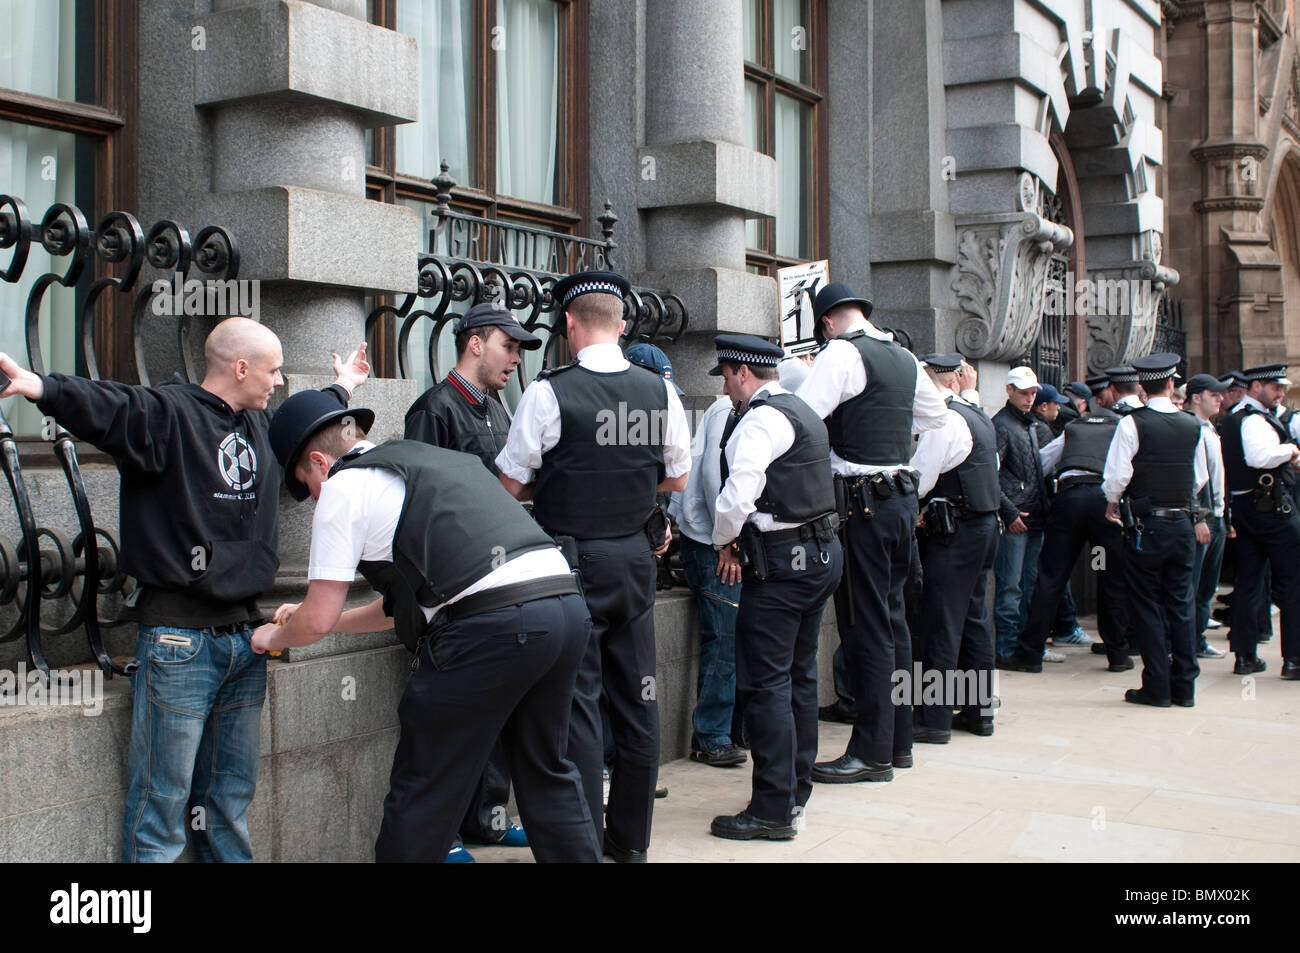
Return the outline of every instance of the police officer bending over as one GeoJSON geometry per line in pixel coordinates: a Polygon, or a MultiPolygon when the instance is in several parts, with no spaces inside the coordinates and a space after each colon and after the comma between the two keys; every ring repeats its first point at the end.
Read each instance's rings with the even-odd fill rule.
{"type": "Polygon", "coordinates": [[[690,434],[684,411],[671,381],[627,361],[617,343],[623,327],[623,297],[631,290],[626,278],[610,272],[588,271],[557,281],[553,294],[565,316],[567,337],[578,361],[543,374],[522,394],[505,448],[497,459],[501,482],[517,499],[533,499],[535,519],[557,540],[573,542],[593,623],[591,639],[579,670],[568,752],[581,771],[591,814],[599,830],[603,799],[600,700],[603,681],[616,752],[605,823],[605,850],[621,862],[645,862],[649,842],[659,759],[659,741],[653,609],[656,575],[654,552],[668,548],[667,521],[657,509],[656,492],[684,489],[690,468],[690,434]]]}
{"type": "Polygon", "coordinates": [[[811,796],[811,771],[817,748],[817,639],[824,607],[839,582],[842,564],[826,427],[810,407],[777,383],[782,348],[750,335],[720,335],[715,339],[719,364],[711,373],[724,377],[724,392],[734,403],[741,419],[723,442],[722,489],[717,499],[713,543],[719,554],[718,574],[724,582],[743,581],[736,631],[737,691],[745,698],[744,721],[754,763],[751,800],[747,808],[736,815],[715,817],[711,833],[729,839],[790,839],[797,833],[794,823],[811,796]]]}
{"type": "Polygon", "coordinates": [[[292,496],[316,500],[306,598],[300,605],[285,605],[252,638],[256,652],[312,644],[332,631],[369,632],[390,630],[417,656],[399,707],[400,734],[376,850],[377,861],[444,861],[497,737],[502,738],[534,856],[540,861],[600,861],[599,847],[576,767],[564,755],[575,674],[590,631],[590,619],[567,564],[553,543],[472,456],[411,441],[390,441],[377,447],[364,439],[374,413],[337,409],[337,403],[317,393],[299,393],[286,400],[273,419],[269,436],[292,496]],[[343,611],[345,597],[358,568],[382,597],[361,608],[343,611]]]}
{"type": "Polygon", "coordinates": [[[1195,495],[1209,478],[1202,427],[1188,415],[1178,412],[1171,400],[1178,354],[1158,353],[1132,362],[1149,398],[1148,404],[1123,415],[1108,449],[1101,488],[1108,501],[1106,518],[1123,525],[1132,631],[1144,662],[1141,688],[1126,691],[1126,702],[1162,707],[1194,705],[1194,681],[1198,673],[1193,632],[1193,571],[1196,542],[1209,542],[1209,528],[1202,519],[1193,527],[1195,495]]]}
{"type": "Polygon", "coordinates": [[[997,436],[992,422],[980,408],[971,406],[958,396],[961,354],[931,354],[920,357],[932,379],[946,396],[950,415],[942,428],[921,433],[911,463],[918,473],[918,494],[925,500],[923,563],[924,591],[920,606],[919,641],[923,672],[961,672],[960,680],[944,675],[944,694],[938,704],[925,704],[915,710],[914,742],[947,744],[953,726],[983,736],[992,735],[992,673],[994,660],[986,602],[986,574],[993,569],[998,545],[997,515],[1001,498],[998,476],[997,436]],[[947,691],[960,685],[965,689],[960,699],[947,691]],[[953,708],[961,707],[961,714],[954,719],[953,708]]]}

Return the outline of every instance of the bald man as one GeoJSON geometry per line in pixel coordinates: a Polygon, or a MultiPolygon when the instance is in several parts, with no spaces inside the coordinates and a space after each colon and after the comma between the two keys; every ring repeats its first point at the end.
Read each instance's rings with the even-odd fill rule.
{"type": "MultiPolygon", "coordinates": [[[[272,585],[277,569],[279,469],[268,441],[267,402],[281,383],[282,350],[276,335],[254,321],[235,316],[220,322],[205,341],[206,374],[201,385],[173,381],[151,388],[54,374],[36,375],[0,353],[0,369],[13,380],[0,396],[23,395],[75,436],[114,456],[120,472],[121,566],[140,582],[122,616],[140,623],[123,834],[123,862],[172,862],[184,849],[188,830],[194,830],[197,854],[203,861],[251,861],[246,814],[256,784],[260,752],[260,714],[265,694],[265,657],[252,652],[249,639],[262,618],[256,599],[272,585]]],[[[344,408],[369,371],[364,344],[345,361],[333,354],[336,381],[327,390],[344,408]]]]}

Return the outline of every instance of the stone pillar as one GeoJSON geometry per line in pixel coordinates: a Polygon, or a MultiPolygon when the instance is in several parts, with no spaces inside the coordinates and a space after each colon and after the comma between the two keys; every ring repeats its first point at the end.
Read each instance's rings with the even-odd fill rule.
{"type": "Polygon", "coordinates": [[[779,329],[776,282],[745,271],[745,216],[774,214],[776,209],[776,161],[744,146],[742,18],[741,0],[646,0],[645,115],[644,144],[638,152],[637,204],[644,214],[645,284],[678,294],[690,309],[689,333],[672,353],[677,381],[689,395],[716,394],[718,382],[704,375],[713,362],[712,336],[719,330],[774,336],[779,329]]]}

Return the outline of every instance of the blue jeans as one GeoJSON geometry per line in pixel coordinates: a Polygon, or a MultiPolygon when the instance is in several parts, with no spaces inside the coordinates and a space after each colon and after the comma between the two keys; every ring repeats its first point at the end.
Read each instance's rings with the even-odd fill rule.
{"type": "Polygon", "coordinates": [[[693,715],[692,750],[702,751],[731,743],[736,684],[735,629],[741,590],[741,584],[723,584],[714,573],[719,559],[712,547],[693,540],[683,534],[681,538],[681,551],[687,583],[697,597],[700,634],[700,651],[697,702],[693,715]]]}
{"type": "Polygon", "coordinates": [[[1195,632],[1198,651],[1207,645],[1205,633],[1222,566],[1226,537],[1226,530],[1222,517],[1209,516],[1206,520],[1212,536],[1208,545],[1197,545],[1193,577],[1195,589],[1195,632]]]}
{"type": "Polygon", "coordinates": [[[1020,632],[1026,621],[1037,576],[1037,566],[1044,535],[1041,529],[1019,534],[1004,532],[999,542],[995,565],[995,593],[996,651],[999,656],[1009,655],[1015,650],[1020,632]]]}
{"type": "Polygon", "coordinates": [[[196,832],[196,848],[201,861],[252,861],[246,814],[259,775],[260,719],[266,688],[266,656],[251,652],[251,625],[226,635],[203,629],[140,625],[136,657],[140,665],[133,678],[134,707],[127,768],[128,787],[122,829],[124,862],[172,862],[183,852],[188,829],[196,832]]]}

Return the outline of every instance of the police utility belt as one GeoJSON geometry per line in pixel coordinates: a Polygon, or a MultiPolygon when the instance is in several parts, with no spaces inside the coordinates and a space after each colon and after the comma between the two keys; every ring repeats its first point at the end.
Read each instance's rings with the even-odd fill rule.
{"type": "Polygon", "coordinates": [[[1057,494],[1078,486],[1093,485],[1099,486],[1103,481],[1102,475],[1091,473],[1081,473],[1063,477],[1051,477],[1049,488],[1053,494],[1057,494]]]}
{"type": "Polygon", "coordinates": [[[1266,472],[1259,475],[1255,488],[1251,489],[1257,511],[1261,513],[1271,513],[1278,516],[1287,517],[1291,515],[1294,507],[1291,495],[1285,484],[1271,473],[1266,472]]]}
{"type": "Polygon", "coordinates": [[[764,581],[769,574],[767,547],[802,542],[815,542],[822,565],[829,563],[830,553],[826,546],[834,537],[839,527],[839,514],[831,513],[793,528],[765,532],[758,531],[752,523],[747,522],[743,527],[738,541],[742,565],[749,569],[757,581],[764,581]]]}
{"type": "Polygon", "coordinates": [[[869,518],[872,514],[872,506],[875,499],[887,499],[895,495],[907,495],[916,493],[917,483],[910,470],[902,469],[889,473],[885,472],[859,476],[833,475],[837,510],[842,522],[855,513],[869,518]]]}
{"type": "Polygon", "coordinates": [[[932,537],[948,537],[957,533],[957,521],[992,514],[977,512],[967,507],[964,500],[954,500],[944,497],[932,497],[925,506],[924,530],[926,535],[932,537]]]}
{"type": "Polygon", "coordinates": [[[547,597],[582,593],[575,573],[565,575],[554,575],[516,584],[496,587],[473,594],[441,608],[430,622],[430,628],[435,628],[443,624],[457,621],[478,614],[547,597]]]}

